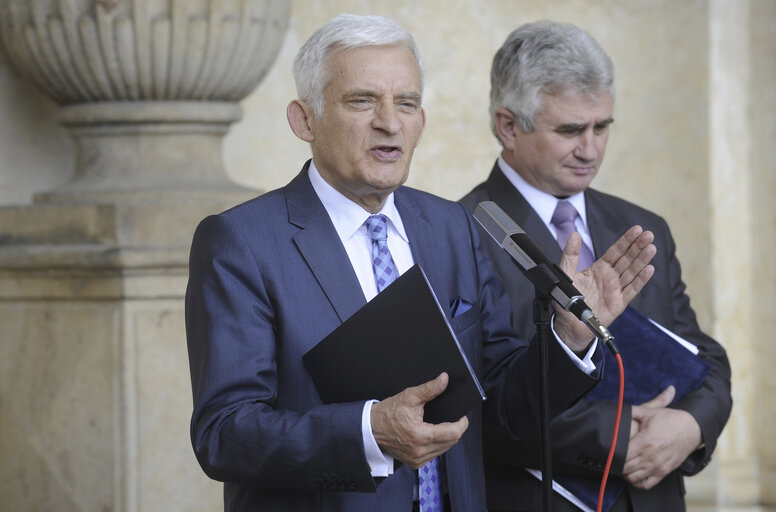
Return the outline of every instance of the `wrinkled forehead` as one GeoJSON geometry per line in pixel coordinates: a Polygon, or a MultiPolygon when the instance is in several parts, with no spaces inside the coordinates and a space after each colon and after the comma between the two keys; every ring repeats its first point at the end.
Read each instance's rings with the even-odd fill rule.
{"type": "Polygon", "coordinates": [[[359,88],[380,89],[388,87],[394,90],[401,89],[403,94],[411,93],[420,96],[422,92],[421,70],[416,59],[405,45],[399,45],[362,46],[351,48],[336,48],[327,55],[324,90],[330,89],[333,84],[338,88],[359,88]]]}
{"type": "Polygon", "coordinates": [[[383,55],[389,53],[397,54],[406,53],[404,66],[407,72],[415,75],[421,92],[423,88],[423,70],[422,65],[412,51],[410,47],[401,43],[386,45],[372,45],[350,46],[334,45],[327,51],[324,62],[323,84],[324,88],[339,74],[344,73],[354,65],[363,65],[371,61],[377,61],[383,55]],[[367,55],[366,59],[361,57],[367,55]]]}

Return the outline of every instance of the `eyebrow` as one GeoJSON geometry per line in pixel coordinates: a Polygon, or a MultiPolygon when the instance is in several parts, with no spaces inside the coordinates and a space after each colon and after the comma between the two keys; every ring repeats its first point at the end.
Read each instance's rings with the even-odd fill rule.
{"type": "MultiPolygon", "coordinates": [[[[556,128],[557,131],[581,131],[585,129],[590,124],[588,123],[579,124],[575,123],[566,123],[558,126],[556,128]]],[[[599,121],[594,124],[595,127],[599,128],[608,126],[614,122],[614,118],[610,117],[599,121]]]]}
{"type": "Polygon", "coordinates": [[[413,100],[419,103],[420,103],[422,99],[420,94],[415,92],[407,92],[405,93],[400,94],[396,97],[403,99],[408,99],[413,100]]]}
{"type": "MultiPolygon", "coordinates": [[[[355,97],[377,97],[381,95],[378,92],[370,89],[358,89],[346,92],[343,96],[343,98],[347,99],[355,97]]],[[[397,95],[396,98],[403,99],[408,99],[413,100],[420,103],[422,98],[420,94],[416,92],[405,92],[397,95]]]]}

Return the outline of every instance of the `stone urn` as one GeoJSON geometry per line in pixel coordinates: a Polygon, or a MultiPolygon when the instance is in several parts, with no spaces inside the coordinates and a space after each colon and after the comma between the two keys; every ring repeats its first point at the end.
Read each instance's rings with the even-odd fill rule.
{"type": "Polygon", "coordinates": [[[232,183],[223,168],[221,146],[224,133],[241,115],[240,101],[258,85],[277,57],[290,17],[290,2],[286,0],[3,0],[0,4],[0,36],[11,65],[60,105],[60,120],[75,141],[74,179],[60,188],[35,195],[34,202],[42,206],[81,203],[115,204],[118,236],[122,245],[186,245],[192,229],[179,229],[210,211],[217,210],[251,194],[232,183]]]}

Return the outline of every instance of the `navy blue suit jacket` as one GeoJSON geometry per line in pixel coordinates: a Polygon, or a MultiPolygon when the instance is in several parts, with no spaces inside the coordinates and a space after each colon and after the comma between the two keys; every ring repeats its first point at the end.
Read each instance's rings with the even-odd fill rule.
{"type": "MultiPolygon", "coordinates": [[[[646,491],[629,486],[615,507],[615,511],[628,510],[629,502],[635,512],[661,510],[680,511],[685,509],[682,474],[695,474],[707,465],[732,408],[730,389],[730,367],[724,348],[700,330],[682,279],[674,241],[664,219],[636,205],[589,188],[585,192],[587,219],[596,257],[600,256],[632,226],[637,224],[654,233],[657,253],[652,262],[656,273],[630,305],[636,309],[699,347],[701,356],[711,364],[711,371],[699,389],[686,395],[672,406],[689,412],[699,422],[704,442],[703,448],[691,454],[678,471],[670,473],[653,489],[646,491]]],[[[552,421],[553,473],[563,473],[600,476],[609,450],[616,411],[615,403],[607,401],[593,402],[583,399],[552,421]]],[[[499,428],[486,425],[485,449],[488,501],[492,509],[517,511],[542,510],[537,504],[541,495],[537,480],[524,471],[521,467],[538,467],[540,460],[536,441],[528,439],[516,442],[504,435],[499,428]]],[[[480,201],[494,201],[529,234],[538,246],[554,261],[560,262],[561,251],[555,239],[536,212],[500,170],[497,163],[486,181],[479,185],[460,201],[472,212],[480,201]]],[[[484,244],[511,299],[514,327],[519,336],[530,337],[534,330],[531,314],[532,295],[524,291],[530,284],[505,252],[489,238],[484,244]]],[[[612,466],[612,475],[622,474],[630,431],[631,409],[626,403],[623,411],[618,442],[612,466]]],[[[571,511],[576,509],[556,495],[552,511],[571,511]]]]}
{"type": "MultiPolygon", "coordinates": [[[[410,511],[415,474],[403,464],[388,478],[373,479],[365,457],[361,431],[362,402],[323,405],[303,365],[301,356],[366,302],[345,250],[309,181],[306,167],[289,185],[202,221],[195,234],[190,257],[190,275],[186,298],[186,323],[194,404],[190,433],[196,456],[207,475],[225,483],[225,509],[231,511],[410,511]]],[[[516,338],[509,323],[509,301],[480,245],[476,229],[464,206],[404,186],[395,191],[395,203],[403,219],[415,261],[422,265],[443,307],[460,298],[474,305],[468,311],[449,320],[489,397],[491,421],[502,424],[519,438],[535,434],[538,420],[537,374],[534,349],[516,338]]],[[[479,407],[468,415],[470,426],[459,442],[442,457],[445,484],[454,512],[485,510],[481,439],[482,411],[479,407]]],[[[552,402],[556,413],[573,403],[597,381],[575,368],[556,344],[551,344],[552,402]]]]}

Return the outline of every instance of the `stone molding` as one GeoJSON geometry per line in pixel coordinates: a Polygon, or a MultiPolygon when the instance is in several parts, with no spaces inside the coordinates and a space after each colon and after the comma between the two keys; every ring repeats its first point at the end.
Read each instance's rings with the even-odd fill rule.
{"type": "Polygon", "coordinates": [[[276,58],[289,22],[291,3],[285,0],[6,0],[0,4],[0,36],[8,59],[14,66],[60,105],[59,118],[76,145],[72,179],[57,189],[35,193],[33,205],[0,210],[0,242],[5,239],[0,262],[5,267],[57,264],[55,253],[73,255],[65,246],[81,247],[89,257],[64,259],[76,266],[92,261],[94,247],[111,266],[113,250],[180,248],[188,247],[196,223],[208,214],[217,212],[258,194],[230,181],[222,161],[222,140],[230,125],[241,118],[240,100],[258,85],[276,58]],[[83,234],[94,235],[92,222],[105,211],[99,235],[84,247],[83,234]],[[40,221],[15,223],[19,217],[40,221]]]}
{"type": "Polygon", "coordinates": [[[63,105],[92,102],[167,100],[239,101],[257,86],[275,59],[288,24],[291,3],[283,0],[9,0],[0,5],[0,30],[8,58],[20,72],[36,84],[58,103],[63,105]]]}

